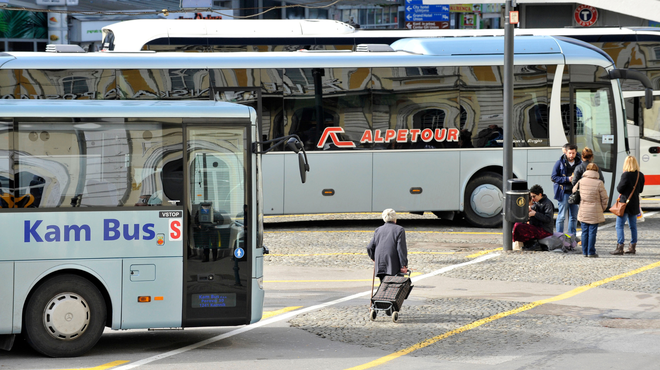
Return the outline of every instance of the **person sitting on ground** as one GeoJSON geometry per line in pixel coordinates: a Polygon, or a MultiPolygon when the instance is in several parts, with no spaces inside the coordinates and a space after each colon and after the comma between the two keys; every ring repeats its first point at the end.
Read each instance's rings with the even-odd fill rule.
{"type": "Polygon", "coordinates": [[[529,207],[529,219],[527,223],[518,223],[514,224],[512,237],[514,242],[521,242],[523,243],[540,239],[553,235],[553,225],[554,205],[543,192],[543,188],[537,184],[530,187],[530,198],[534,201],[533,205],[529,207]]]}

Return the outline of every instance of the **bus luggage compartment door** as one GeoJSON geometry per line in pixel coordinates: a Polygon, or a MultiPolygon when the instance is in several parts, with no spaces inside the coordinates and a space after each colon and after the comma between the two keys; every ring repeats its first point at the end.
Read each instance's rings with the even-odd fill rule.
{"type": "Polygon", "coordinates": [[[123,288],[121,329],[180,327],[182,315],[182,277],[182,257],[172,257],[170,258],[151,258],[123,259],[123,288]]]}

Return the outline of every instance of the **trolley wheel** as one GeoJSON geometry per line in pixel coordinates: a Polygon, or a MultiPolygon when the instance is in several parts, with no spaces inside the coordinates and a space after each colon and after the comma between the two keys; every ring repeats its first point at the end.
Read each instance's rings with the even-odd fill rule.
{"type": "Polygon", "coordinates": [[[395,310],[392,314],[392,322],[396,323],[398,320],[399,313],[396,311],[395,310]]]}
{"type": "Polygon", "coordinates": [[[370,319],[371,321],[375,321],[375,320],[377,316],[377,311],[372,309],[370,312],[370,319]]]}
{"type": "Polygon", "coordinates": [[[101,293],[96,286],[87,279],[74,275],[61,275],[48,280],[37,288],[27,302],[24,317],[24,332],[27,342],[37,351],[47,356],[54,357],[69,357],[80,356],[89,350],[98,342],[104,329],[107,312],[105,302],[101,293]]]}

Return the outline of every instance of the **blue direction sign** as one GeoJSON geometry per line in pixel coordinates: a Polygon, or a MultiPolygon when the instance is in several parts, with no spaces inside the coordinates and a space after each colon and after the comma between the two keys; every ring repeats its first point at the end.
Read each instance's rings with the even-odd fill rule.
{"type": "Polygon", "coordinates": [[[448,5],[426,5],[421,2],[424,0],[405,0],[405,8],[406,12],[405,19],[408,22],[418,22],[422,21],[431,22],[448,22],[450,10],[448,5]]]}

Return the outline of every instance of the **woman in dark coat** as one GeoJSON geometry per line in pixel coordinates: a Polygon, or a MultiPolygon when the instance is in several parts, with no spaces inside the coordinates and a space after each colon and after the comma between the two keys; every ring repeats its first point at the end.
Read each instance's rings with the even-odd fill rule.
{"type": "Polygon", "coordinates": [[[623,167],[623,173],[617,187],[619,193],[622,201],[630,196],[624,215],[616,219],[617,246],[615,250],[609,253],[613,255],[632,254],[636,254],[637,232],[637,215],[640,211],[640,203],[639,194],[643,192],[644,184],[644,176],[639,169],[639,165],[634,156],[628,156],[625,161],[623,167]],[[624,253],[624,244],[625,240],[624,227],[627,219],[631,232],[631,240],[629,248],[624,253]]]}
{"type": "Polygon", "coordinates": [[[376,229],[374,236],[368,245],[367,250],[369,257],[375,261],[375,274],[382,282],[383,276],[393,276],[399,273],[406,273],[408,264],[407,255],[407,248],[404,228],[396,224],[396,212],[392,209],[387,209],[383,211],[382,216],[386,224],[376,229]]]}

